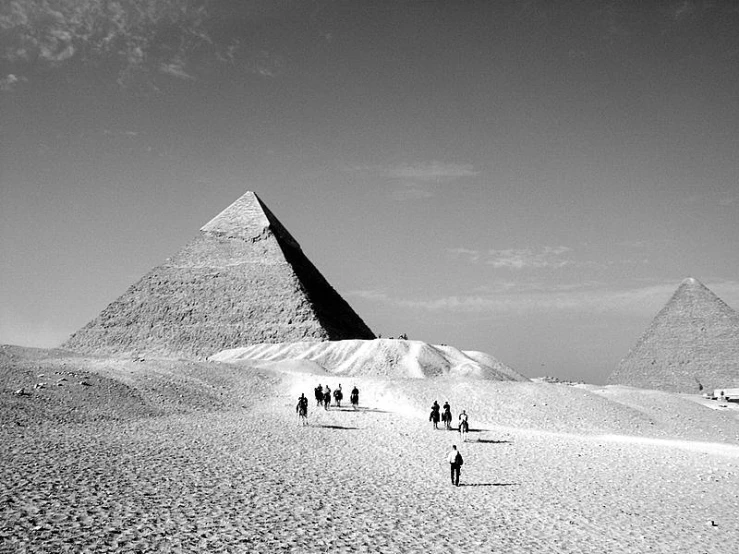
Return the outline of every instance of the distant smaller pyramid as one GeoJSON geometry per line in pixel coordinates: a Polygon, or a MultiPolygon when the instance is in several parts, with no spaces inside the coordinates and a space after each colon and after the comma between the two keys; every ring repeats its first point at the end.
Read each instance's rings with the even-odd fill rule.
{"type": "Polygon", "coordinates": [[[681,284],[662,310],[658,313],[646,331],[608,379],[609,384],[622,384],[636,387],[686,393],[694,393],[726,387],[739,386],[739,314],[695,278],[687,278],[681,284]]]}

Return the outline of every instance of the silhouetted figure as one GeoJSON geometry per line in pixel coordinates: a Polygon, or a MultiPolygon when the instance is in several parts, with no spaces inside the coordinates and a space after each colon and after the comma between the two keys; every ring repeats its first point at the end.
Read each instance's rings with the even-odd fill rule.
{"type": "Polygon", "coordinates": [[[441,419],[444,425],[447,430],[451,430],[451,426],[452,416],[449,403],[445,401],[444,406],[443,404],[441,419]]]}
{"type": "Polygon", "coordinates": [[[461,467],[463,464],[463,459],[461,453],[457,449],[456,445],[452,445],[452,449],[447,456],[447,460],[450,464],[451,472],[451,483],[455,486],[459,486],[459,480],[461,471],[461,467]]]}
{"type": "Polygon", "coordinates": [[[327,384],[324,388],[323,393],[323,401],[324,409],[327,410],[329,409],[331,401],[331,391],[327,384]]]}
{"type": "Polygon", "coordinates": [[[440,420],[440,408],[436,400],[432,405],[429,419],[432,423],[434,429],[438,429],[438,424],[440,420]]]}
{"type": "Polygon", "coordinates": [[[302,392],[296,406],[296,411],[302,425],[307,425],[308,409],[308,400],[302,392]]]}

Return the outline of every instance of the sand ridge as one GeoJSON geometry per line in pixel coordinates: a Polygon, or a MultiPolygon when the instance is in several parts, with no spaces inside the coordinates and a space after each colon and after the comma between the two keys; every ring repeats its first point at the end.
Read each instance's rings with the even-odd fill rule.
{"type": "Polygon", "coordinates": [[[304,362],[309,370],[344,375],[370,375],[397,378],[422,378],[446,376],[507,381],[527,381],[528,379],[499,361],[491,355],[480,352],[465,352],[448,345],[432,345],[421,341],[392,339],[315,341],[257,344],[225,350],[211,356],[208,360],[231,363],[240,362],[255,366],[261,366],[265,364],[289,362],[295,370],[304,362]]]}
{"type": "MultiPolygon", "coordinates": [[[[0,446],[0,552],[386,552],[641,553],[707,552],[721,554],[739,538],[739,475],[736,456],[680,446],[699,441],[721,443],[729,452],[736,449],[737,410],[713,410],[676,395],[650,397],[650,409],[637,406],[642,393],[627,388],[582,388],[540,383],[511,383],[437,379],[399,379],[282,372],[220,364],[197,364],[167,360],[136,361],[76,358],[77,370],[125,384],[146,404],[159,405],[158,413],[116,411],[88,418],[83,397],[77,399],[80,412],[74,422],[58,419],[54,411],[43,412],[46,419],[2,422],[0,446]],[[294,410],[297,393],[309,395],[316,382],[359,386],[361,409],[317,409],[311,397],[308,428],[299,426],[294,410]],[[464,406],[473,419],[469,443],[460,443],[456,431],[432,430],[426,410],[433,399],[449,399],[455,414],[464,406]],[[454,441],[465,457],[460,488],[451,487],[445,453],[454,441]],[[690,430],[662,409],[682,402],[696,408],[690,430]],[[207,391],[214,403],[208,407],[196,397],[207,391]],[[613,398],[629,399],[630,407],[613,398]]],[[[49,403],[68,393],[91,394],[91,386],[75,391],[64,386],[43,390],[49,403]]],[[[48,373],[49,364],[73,363],[72,358],[40,357],[25,362],[48,373]]],[[[17,373],[4,365],[1,397],[4,406],[17,373]]],[[[40,401],[31,394],[18,401],[40,401]]]]}

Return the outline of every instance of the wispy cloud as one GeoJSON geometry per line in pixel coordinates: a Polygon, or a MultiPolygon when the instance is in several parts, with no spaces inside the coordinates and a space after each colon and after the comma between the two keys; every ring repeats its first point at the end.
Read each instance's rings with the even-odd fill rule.
{"type": "Polygon", "coordinates": [[[350,171],[374,174],[390,180],[393,187],[391,194],[394,199],[403,201],[427,199],[436,196],[438,185],[446,185],[461,179],[477,176],[480,172],[474,169],[474,165],[468,164],[450,163],[433,160],[427,162],[405,163],[386,166],[377,165],[373,166],[358,165],[351,167],[350,171]]]}
{"type": "MultiPolygon", "coordinates": [[[[504,283],[501,287],[433,298],[396,298],[384,291],[353,291],[347,295],[373,302],[393,305],[407,309],[435,312],[478,314],[494,314],[498,316],[533,316],[544,313],[591,313],[647,317],[656,315],[675,291],[679,283],[671,282],[639,287],[618,287],[601,283],[590,283],[552,286],[542,282],[535,286],[529,283],[520,286],[513,283],[504,283]]],[[[739,306],[739,282],[725,281],[710,287],[730,305],[739,306]]]]}
{"type": "Polygon", "coordinates": [[[411,164],[403,164],[387,168],[385,171],[386,175],[395,179],[402,179],[425,182],[449,181],[464,177],[472,177],[478,175],[480,171],[475,171],[471,164],[465,164],[445,163],[436,161],[411,164]]]}
{"type": "Polygon", "coordinates": [[[12,91],[19,82],[26,81],[25,77],[19,77],[12,73],[0,78],[0,92],[8,92],[12,91]]]}
{"type": "Polygon", "coordinates": [[[571,248],[565,246],[551,247],[547,246],[537,250],[530,249],[476,250],[464,248],[457,248],[449,249],[449,254],[464,259],[470,263],[479,263],[497,268],[503,268],[516,270],[536,268],[559,268],[577,263],[564,256],[572,252],[571,248]]]}
{"type": "Polygon", "coordinates": [[[183,61],[177,61],[170,63],[164,63],[160,64],[160,70],[161,72],[180,79],[189,80],[193,80],[196,78],[191,75],[185,71],[183,61]]]}
{"type": "Polygon", "coordinates": [[[413,183],[403,183],[396,189],[391,192],[392,196],[397,200],[404,201],[421,200],[433,197],[434,193],[426,186],[413,183]]]}
{"type": "MultiPolygon", "coordinates": [[[[12,64],[13,72],[0,80],[0,92],[9,92],[21,83],[34,65],[59,68],[75,60],[86,65],[104,63],[117,71],[116,80],[122,87],[154,92],[159,91],[158,79],[165,76],[192,82],[209,70],[213,62],[227,63],[245,72],[268,78],[279,76],[286,65],[282,57],[264,49],[242,45],[241,35],[249,31],[232,20],[224,24],[224,10],[215,8],[211,0],[54,0],[15,0],[0,4],[0,33],[4,38],[0,52],[0,61],[12,64]]],[[[259,16],[259,10],[246,8],[238,12],[248,22],[259,16]]]]}

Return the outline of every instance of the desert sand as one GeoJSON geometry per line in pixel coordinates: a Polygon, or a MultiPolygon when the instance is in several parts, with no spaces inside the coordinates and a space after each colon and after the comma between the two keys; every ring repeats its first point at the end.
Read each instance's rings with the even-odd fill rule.
{"type": "Polygon", "coordinates": [[[331,374],[309,364],[276,364],[255,368],[243,363],[81,357],[70,352],[0,347],[0,552],[306,552],[681,553],[731,553],[739,543],[739,409],[699,397],[611,386],[489,381],[446,377],[423,379],[331,374]],[[472,433],[464,444],[455,431],[433,430],[427,412],[433,400],[449,401],[455,416],[464,408],[470,415],[472,433]],[[316,408],[312,392],[317,383],[360,389],[360,408],[316,408]],[[456,443],[465,458],[460,487],[451,486],[445,454],[456,443]],[[301,391],[310,399],[309,426],[299,425],[294,406],[301,391]]]}

